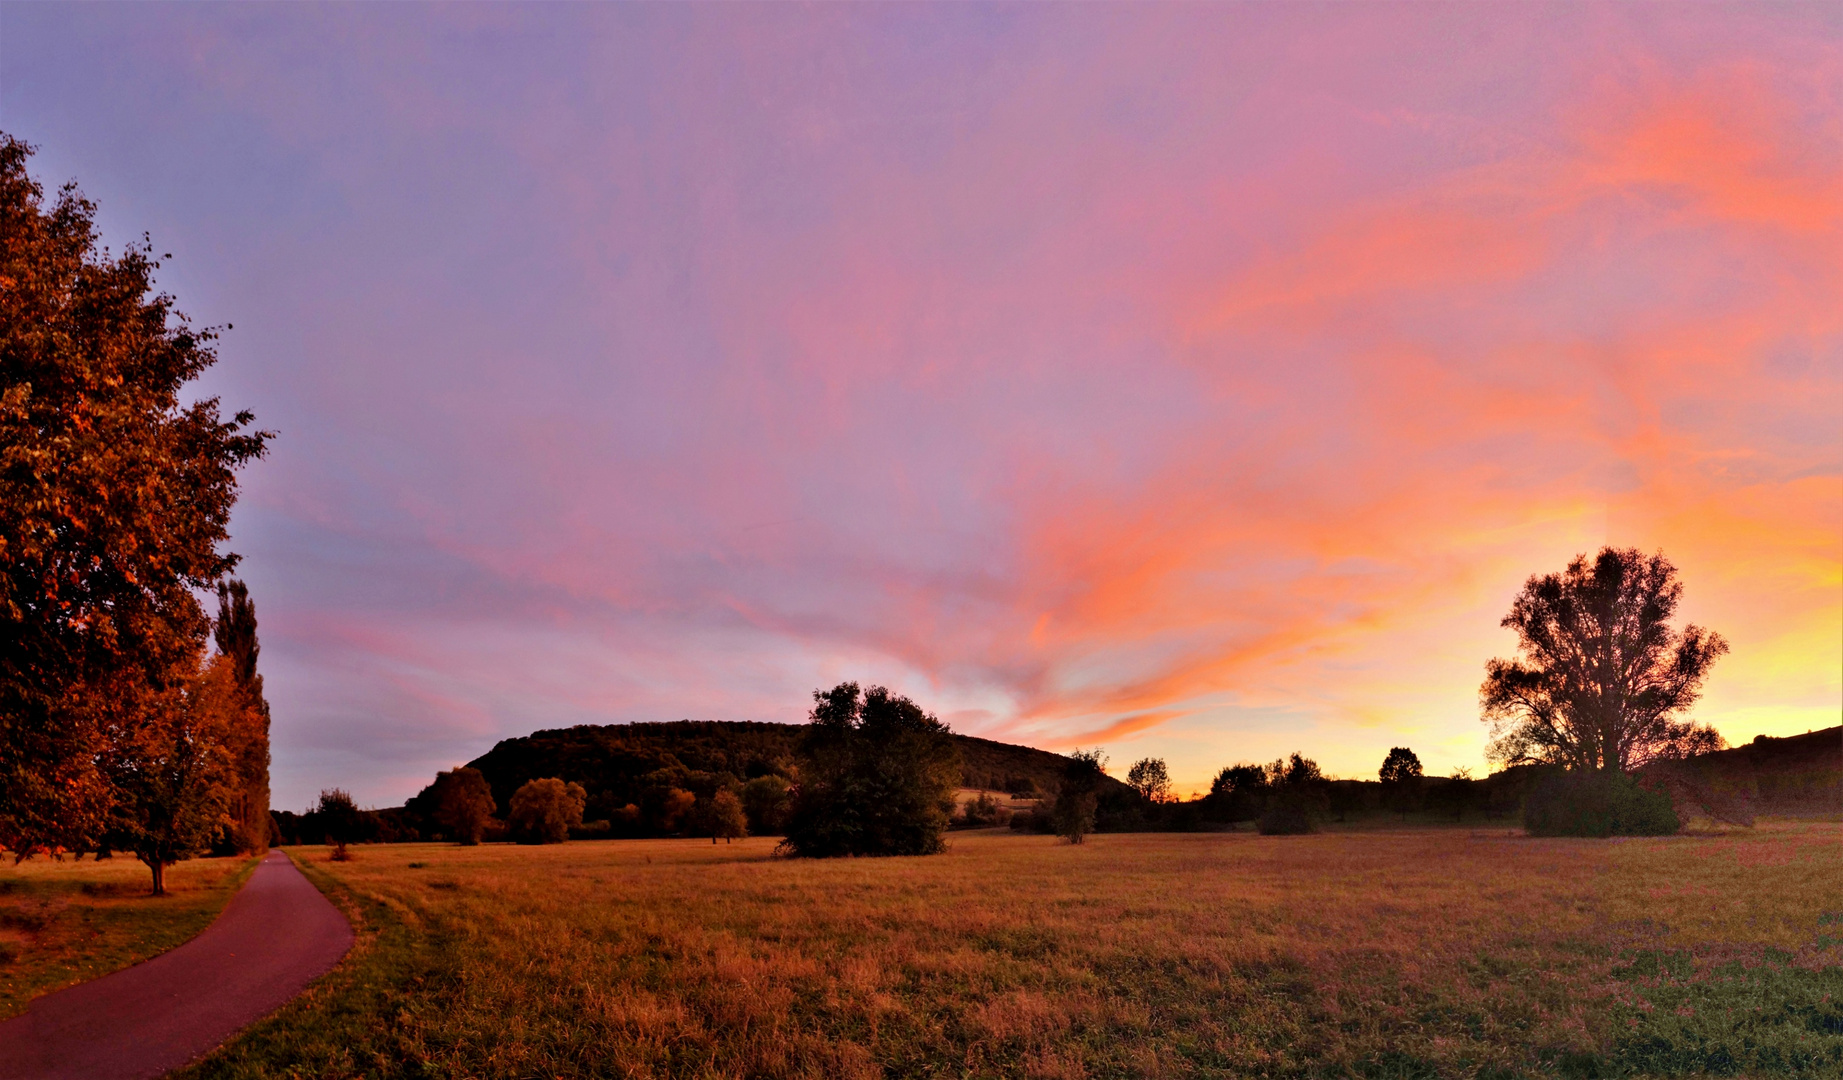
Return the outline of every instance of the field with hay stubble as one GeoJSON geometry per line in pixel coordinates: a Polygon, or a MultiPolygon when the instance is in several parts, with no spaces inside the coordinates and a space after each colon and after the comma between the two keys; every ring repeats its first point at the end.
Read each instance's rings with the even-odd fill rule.
{"type": "Polygon", "coordinates": [[[192,1070],[191,1077],[292,1075],[493,1077],[1250,1076],[1843,1075],[1843,825],[1769,822],[1751,831],[1626,841],[1534,840],[1502,831],[1416,830],[1267,838],[1247,834],[1095,836],[1083,847],[996,832],[957,834],[943,857],[815,862],[772,858],[772,839],[720,845],[684,840],[578,843],[549,847],[411,845],[357,848],[354,863],[329,863],[323,848],[290,851],[362,924],[359,950],[315,991],[192,1070]]]}

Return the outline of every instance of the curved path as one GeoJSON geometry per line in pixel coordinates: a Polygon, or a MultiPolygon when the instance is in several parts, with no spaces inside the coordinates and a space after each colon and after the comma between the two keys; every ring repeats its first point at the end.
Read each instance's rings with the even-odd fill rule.
{"type": "Polygon", "coordinates": [[[213,1049],[242,1028],[280,1007],[340,961],[354,940],[354,931],[342,915],[281,852],[271,852],[211,926],[188,943],[130,968],[36,999],[24,1014],[0,1023],[0,1080],[135,1080],[160,1076],[213,1049]]]}

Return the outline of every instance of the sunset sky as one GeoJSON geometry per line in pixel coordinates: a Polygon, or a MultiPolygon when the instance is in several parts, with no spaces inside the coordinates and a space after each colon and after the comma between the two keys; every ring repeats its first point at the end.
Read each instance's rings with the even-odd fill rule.
{"type": "Polygon", "coordinates": [[[1342,5],[243,7],[0,6],[0,128],[39,147],[32,172],[50,188],[77,179],[116,249],[146,232],[169,260],[159,280],[199,324],[233,323],[205,389],[279,433],[271,457],[248,470],[232,533],[258,608],[273,729],[275,806],[294,809],[336,783],[371,805],[392,805],[501,738],[568,724],[681,719],[802,720],[813,689],[847,679],[886,684],[968,733],[1057,750],[1102,745],[1115,768],[1160,755],[1186,790],[1229,763],[1302,750],[1336,775],[1372,776],[1391,745],[1414,747],[1432,773],[1485,766],[1477,694],[1486,661],[1515,647],[1500,622],[1522,581],[1608,543],[1664,551],[1684,572],[1687,616],[1731,640],[1696,714],[1736,742],[1837,724],[1843,712],[1843,6],[1342,5]]]}

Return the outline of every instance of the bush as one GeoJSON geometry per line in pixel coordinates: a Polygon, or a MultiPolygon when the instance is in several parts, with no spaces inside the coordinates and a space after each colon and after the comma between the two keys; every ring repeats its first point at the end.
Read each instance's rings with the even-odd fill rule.
{"type": "Polygon", "coordinates": [[[1313,823],[1306,807],[1299,800],[1285,799],[1275,799],[1258,819],[1257,828],[1261,835],[1299,835],[1314,831],[1313,823]]]}
{"type": "Polygon", "coordinates": [[[1644,788],[1631,775],[1615,770],[1554,770],[1536,780],[1525,798],[1524,826],[1531,835],[1603,837],[1617,835],[1668,835],[1682,828],[1668,793],[1644,788]]]}

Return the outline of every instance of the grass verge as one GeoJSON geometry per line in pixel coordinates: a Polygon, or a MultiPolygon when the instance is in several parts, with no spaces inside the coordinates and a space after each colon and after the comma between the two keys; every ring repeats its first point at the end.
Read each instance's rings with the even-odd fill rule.
{"type": "Polygon", "coordinates": [[[105,861],[66,859],[61,861],[42,856],[14,866],[0,861],[0,1019],[20,1013],[34,997],[125,968],[183,944],[208,926],[255,869],[256,859],[245,857],[190,860],[168,868],[166,896],[152,897],[148,869],[131,858],[118,857],[105,861]]]}

